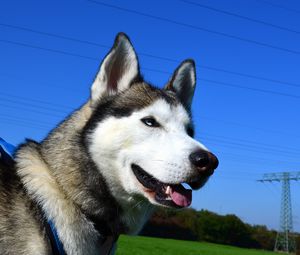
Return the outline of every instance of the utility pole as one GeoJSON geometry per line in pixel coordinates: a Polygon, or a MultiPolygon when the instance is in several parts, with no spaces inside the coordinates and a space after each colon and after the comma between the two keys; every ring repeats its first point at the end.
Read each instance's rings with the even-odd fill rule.
{"type": "Polygon", "coordinates": [[[264,174],[262,179],[256,181],[263,182],[282,182],[281,206],[280,215],[280,227],[277,233],[276,242],[275,241],[274,251],[278,251],[286,253],[296,253],[296,246],[295,237],[293,234],[292,205],[291,202],[290,180],[300,181],[300,172],[281,172],[279,173],[268,173],[264,174]]]}

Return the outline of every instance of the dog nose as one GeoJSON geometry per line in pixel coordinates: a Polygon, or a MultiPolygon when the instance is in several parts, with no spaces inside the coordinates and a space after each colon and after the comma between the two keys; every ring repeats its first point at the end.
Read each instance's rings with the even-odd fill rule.
{"type": "Polygon", "coordinates": [[[202,150],[197,150],[189,155],[189,159],[192,164],[199,170],[202,172],[207,172],[212,174],[213,172],[217,167],[219,163],[218,159],[217,158],[213,153],[202,150]]]}

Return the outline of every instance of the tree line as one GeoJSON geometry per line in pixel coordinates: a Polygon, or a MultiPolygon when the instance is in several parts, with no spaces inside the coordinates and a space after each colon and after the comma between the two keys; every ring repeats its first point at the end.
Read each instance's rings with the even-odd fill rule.
{"type": "MultiPolygon", "coordinates": [[[[235,215],[231,214],[226,215],[222,215],[206,210],[197,211],[193,209],[189,209],[174,211],[176,210],[158,209],[142,230],[141,235],[164,238],[168,238],[184,240],[201,241],[230,245],[247,248],[251,248],[269,250],[273,251],[277,233],[273,230],[269,230],[265,225],[252,225],[245,223],[235,215]]],[[[298,245],[296,246],[300,248],[300,237],[299,233],[296,237],[298,245]]]]}

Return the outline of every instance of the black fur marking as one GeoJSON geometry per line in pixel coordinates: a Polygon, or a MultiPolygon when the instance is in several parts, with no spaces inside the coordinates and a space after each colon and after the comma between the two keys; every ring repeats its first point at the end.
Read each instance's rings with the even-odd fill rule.
{"type": "Polygon", "coordinates": [[[93,114],[83,130],[83,138],[90,132],[95,129],[99,122],[110,116],[118,118],[126,117],[130,116],[133,112],[141,109],[146,107],[158,99],[162,99],[166,101],[169,105],[177,105],[179,102],[174,92],[159,89],[154,87],[154,86],[137,83],[132,85],[133,89],[129,89],[125,91],[113,96],[109,96],[101,100],[95,108],[96,108],[93,114]],[[138,88],[138,94],[133,91],[135,88],[134,87],[138,88]]]}
{"type": "Polygon", "coordinates": [[[186,128],[186,131],[189,136],[193,138],[195,133],[194,127],[192,125],[188,125],[186,128]]]}

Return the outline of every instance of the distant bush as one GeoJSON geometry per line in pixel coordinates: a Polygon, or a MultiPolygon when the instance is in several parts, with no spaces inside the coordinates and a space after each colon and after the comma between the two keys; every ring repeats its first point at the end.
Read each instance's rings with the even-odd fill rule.
{"type": "Polygon", "coordinates": [[[198,236],[200,240],[218,243],[223,244],[228,244],[240,247],[247,247],[260,248],[259,244],[252,236],[251,227],[248,225],[243,223],[237,216],[233,215],[229,215],[223,216],[207,211],[199,211],[198,214],[198,236]]]}
{"type": "MultiPolygon", "coordinates": [[[[223,216],[206,210],[197,211],[193,209],[180,210],[176,211],[173,210],[159,209],[145,226],[140,235],[187,240],[193,240],[204,241],[222,244],[232,245],[240,247],[252,248],[269,250],[273,250],[276,237],[276,232],[262,225],[250,225],[245,223],[235,215],[232,214],[223,216]]],[[[300,237],[298,237],[298,247],[300,247],[300,237]]]]}
{"type": "Polygon", "coordinates": [[[296,239],[296,244],[297,250],[296,255],[300,255],[300,234],[299,234],[296,239]]]}
{"type": "Polygon", "coordinates": [[[142,230],[141,235],[155,237],[165,238],[169,238],[183,240],[190,240],[194,241],[198,239],[196,233],[196,229],[193,225],[196,220],[194,217],[196,217],[195,211],[187,210],[183,211],[180,213],[174,211],[168,210],[158,210],[152,217],[142,230]]]}

